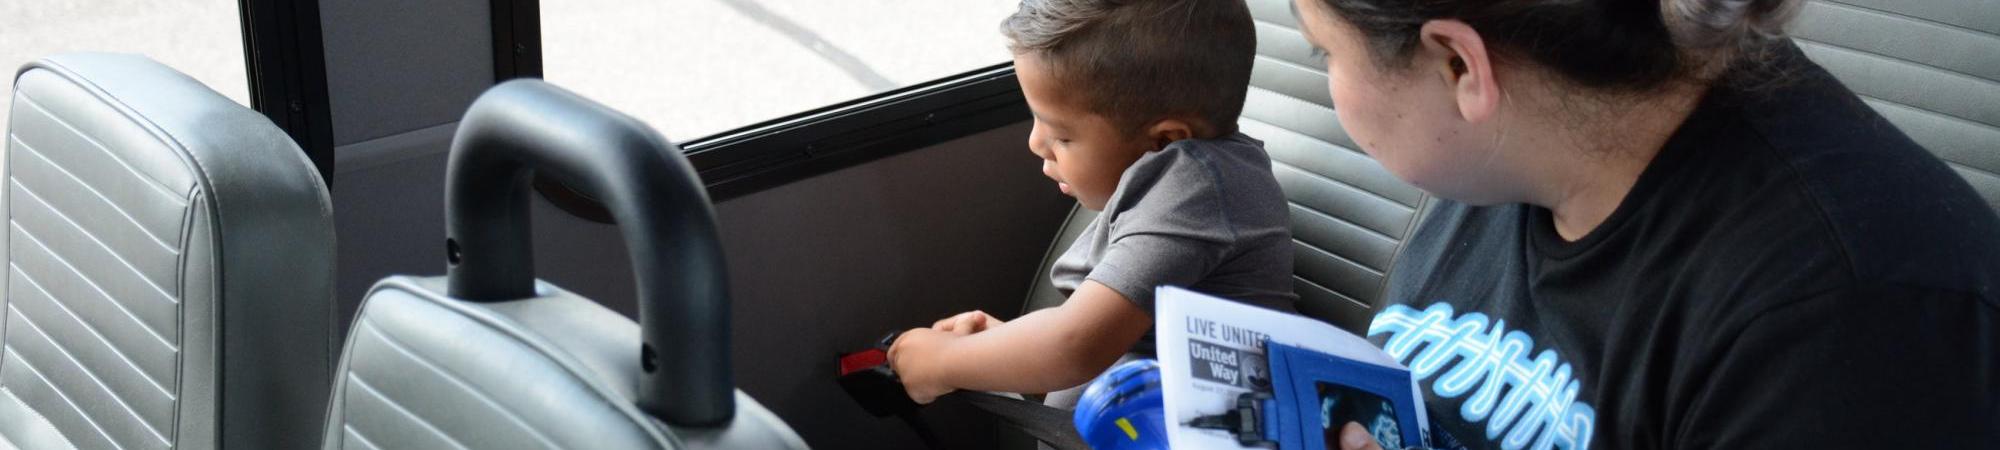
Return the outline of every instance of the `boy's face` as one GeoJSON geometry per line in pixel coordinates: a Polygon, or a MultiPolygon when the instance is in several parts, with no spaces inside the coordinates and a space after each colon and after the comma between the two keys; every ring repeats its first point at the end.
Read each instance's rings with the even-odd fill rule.
{"type": "Polygon", "coordinates": [[[1062,193],[1077,198],[1085,208],[1101,211],[1116,188],[1123,172],[1144,154],[1157,149],[1153,138],[1136,130],[1122,130],[1105,117],[1089,111],[1081,90],[1088,87],[1063,85],[1040,57],[1030,54],[1020,54],[1015,57],[1016,74],[1035,120],[1028,144],[1031,151],[1043,160],[1043,173],[1057,182],[1062,193]]]}

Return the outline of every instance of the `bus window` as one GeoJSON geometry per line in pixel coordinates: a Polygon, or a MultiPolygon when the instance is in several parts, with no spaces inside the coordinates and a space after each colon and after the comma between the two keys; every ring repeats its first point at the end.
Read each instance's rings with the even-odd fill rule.
{"type": "Polygon", "coordinates": [[[36,59],[59,52],[86,51],[141,54],[187,74],[236,102],[249,105],[245,53],[237,0],[103,0],[81,1],[24,0],[0,2],[0,47],[0,67],[5,71],[8,95],[0,101],[0,125],[7,122],[12,106],[12,80],[17,68],[36,59]]]}
{"type": "Polygon", "coordinates": [[[708,0],[702,1],[600,0],[540,0],[543,78],[640,118],[674,141],[687,141],[758,122],[1006,62],[1009,58],[998,24],[1015,9],[1018,0],[870,1],[708,0]]]}

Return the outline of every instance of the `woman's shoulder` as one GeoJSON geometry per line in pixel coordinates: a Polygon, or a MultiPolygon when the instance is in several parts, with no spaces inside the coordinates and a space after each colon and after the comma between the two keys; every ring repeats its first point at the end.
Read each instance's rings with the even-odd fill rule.
{"type": "Polygon", "coordinates": [[[1729,92],[1740,105],[1742,122],[1761,140],[1756,158],[1773,166],[1769,176],[1784,183],[1798,200],[1795,208],[1767,208],[1753,203],[1743,205],[1752,221],[1761,214],[1774,221],[1788,221],[1806,229],[1810,241],[1828,245],[1856,283],[1891,283],[1951,290],[1971,289],[1991,291],[2000,268],[2000,217],[1958,173],[1906,135],[1822,69],[1805,60],[1781,84],[1755,92],[1729,92]]]}

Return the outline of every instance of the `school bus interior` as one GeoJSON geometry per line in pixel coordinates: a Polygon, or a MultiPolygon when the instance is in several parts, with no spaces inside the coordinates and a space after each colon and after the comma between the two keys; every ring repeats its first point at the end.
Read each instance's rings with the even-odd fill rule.
{"type": "MultiPolygon", "coordinates": [[[[994,27],[1013,2],[878,2],[841,6],[777,0],[702,0],[669,7],[627,0],[247,1],[187,9],[221,17],[201,20],[147,19],[173,9],[124,1],[103,42],[29,34],[65,17],[88,22],[93,14],[49,1],[30,0],[1,7],[0,63],[22,68],[10,82],[5,122],[6,318],[0,325],[0,441],[21,448],[512,448],[517,447],[922,448],[902,422],[868,416],[834,384],[835,355],[872,343],[886,333],[973,309],[1008,317],[1063,301],[1047,281],[1049,264],[1093,216],[1049,185],[1025,146],[1030,118],[994,27]],[[711,240],[721,260],[683,272],[712,279],[724,321],[687,325],[711,334],[641,356],[640,336],[657,328],[641,306],[642,283],[685,289],[692,279],[646,280],[635,276],[635,240],[691,246],[618,228],[648,222],[589,172],[543,166],[503,173],[531,226],[529,301],[458,304],[438,296],[461,254],[446,213],[455,142],[497,134],[496,142],[639,142],[656,131],[660,181],[685,180],[712,203],[660,207],[658,214],[713,215],[711,240]],[[192,58],[156,40],[120,44],[112,34],[222,25],[222,58],[192,58]],[[705,382],[657,392],[639,378],[663,369],[705,382]],[[537,87],[483,93],[516,78],[540,79],[578,95],[537,87]],[[827,34],[846,14],[875,20],[860,31],[827,34]],[[674,394],[730,409],[676,410],[674,394]]],[[[1364,331],[1398,252],[1432,199],[1372,162],[1339,127],[1322,64],[1312,55],[1285,0],[1251,0],[1259,49],[1240,128],[1264,142],[1291,207],[1300,312],[1350,330],[1364,331]]],[[[1792,27],[1797,44],[1916,141],[1941,156],[1996,209],[2000,196],[2000,0],[1812,0],[1792,27]]],[[[1032,448],[1033,444],[981,411],[946,400],[924,411],[950,448],[1032,448]]]]}

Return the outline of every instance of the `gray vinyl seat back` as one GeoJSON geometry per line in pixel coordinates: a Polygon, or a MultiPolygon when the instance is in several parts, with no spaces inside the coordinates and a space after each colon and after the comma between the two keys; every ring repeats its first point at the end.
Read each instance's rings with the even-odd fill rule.
{"type": "Polygon", "coordinates": [[[373,287],[351,330],[333,391],[323,449],[663,449],[724,448],[805,449],[803,441],[780,419],[745,394],[735,392],[736,419],[720,429],[673,428],[636,408],[641,330],[635,322],[592,301],[549,284],[536,282],[537,298],[479,304],[445,297],[445,278],[390,277],[373,287]]]}
{"type": "Polygon", "coordinates": [[[2000,211],[2000,0],[1838,0],[1808,2],[1790,31],[1803,51],[1863,98],[1865,102],[1917,142],[1947,162],[1960,175],[1994,208],[2000,211]]]}
{"type": "Polygon", "coordinates": [[[447,240],[438,250],[448,276],[428,278],[391,277],[378,283],[364,299],[338,366],[325,426],[323,448],[526,449],[805,449],[803,441],[776,416],[734,387],[730,359],[727,280],[707,195],[680,151],[637,120],[538,80],[516,80],[496,85],[478,98],[458,125],[445,178],[447,240]],[[535,278],[527,190],[528,172],[552,177],[602,200],[628,244],[640,305],[638,322],[535,278]]]}
{"type": "MultiPolygon", "coordinates": [[[[1256,25],[1257,52],[1245,105],[1238,123],[1241,132],[1263,141],[1273,163],[1272,169],[1289,202],[1294,242],[1294,285],[1300,313],[1358,332],[1363,331],[1383,293],[1387,273],[1404,239],[1412,232],[1420,211],[1428,200],[1426,193],[1398,179],[1361,151],[1344,130],[1333,109],[1324,68],[1300,33],[1287,0],[1247,0],[1256,25]]],[[[1052,263],[1096,214],[1078,207],[1072,214],[1037,273],[1028,301],[1028,310],[1057,305],[1063,300],[1046,278],[1052,263]]]]}
{"type": "Polygon", "coordinates": [[[0,439],[20,449],[87,448],[296,448],[316,441],[333,357],[333,236],[331,204],[317,171],[294,142],[265,118],[169,68],[137,55],[63,54],[23,66],[15,79],[4,158],[7,269],[0,351],[0,439]]]}

